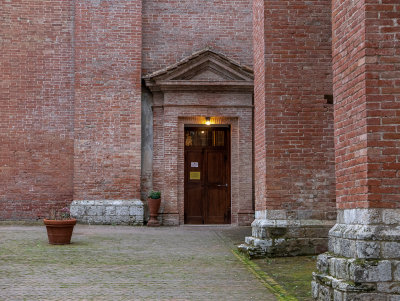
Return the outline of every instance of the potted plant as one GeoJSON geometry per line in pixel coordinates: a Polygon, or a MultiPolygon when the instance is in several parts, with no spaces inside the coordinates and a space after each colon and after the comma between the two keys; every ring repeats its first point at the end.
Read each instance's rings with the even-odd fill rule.
{"type": "Polygon", "coordinates": [[[148,204],[150,212],[150,219],[147,224],[147,226],[154,227],[160,226],[160,224],[157,218],[158,216],[158,211],[160,207],[161,199],[161,192],[159,191],[151,191],[148,196],[148,204]]]}
{"type": "Polygon", "coordinates": [[[68,207],[65,207],[57,211],[54,209],[51,210],[49,219],[44,219],[44,223],[46,226],[48,236],[49,244],[59,245],[66,244],[70,244],[73,229],[76,223],[76,219],[70,217],[70,211],[68,207]]]}

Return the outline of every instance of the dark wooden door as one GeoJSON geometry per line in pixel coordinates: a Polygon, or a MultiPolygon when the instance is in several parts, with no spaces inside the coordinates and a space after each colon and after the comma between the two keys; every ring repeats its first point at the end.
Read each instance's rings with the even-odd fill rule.
{"type": "Polygon", "coordinates": [[[231,210],[230,203],[230,135],[229,128],[218,128],[201,127],[197,128],[185,128],[185,223],[190,224],[223,224],[230,223],[231,210]]]}

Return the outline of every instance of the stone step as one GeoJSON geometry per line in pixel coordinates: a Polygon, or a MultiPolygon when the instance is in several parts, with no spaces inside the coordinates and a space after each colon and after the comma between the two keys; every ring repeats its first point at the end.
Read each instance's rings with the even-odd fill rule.
{"type": "Polygon", "coordinates": [[[239,245],[238,248],[239,251],[244,254],[251,259],[256,258],[260,258],[265,257],[265,252],[258,246],[254,246],[256,245],[252,244],[252,241],[247,238],[249,237],[246,237],[246,243],[239,245]]]}

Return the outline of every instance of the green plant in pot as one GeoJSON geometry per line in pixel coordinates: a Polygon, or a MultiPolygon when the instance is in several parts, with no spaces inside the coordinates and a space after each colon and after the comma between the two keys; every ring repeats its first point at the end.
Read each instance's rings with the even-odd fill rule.
{"type": "Polygon", "coordinates": [[[161,199],[161,192],[159,191],[151,191],[148,196],[148,203],[150,214],[150,218],[147,224],[147,226],[154,227],[160,226],[160,224],[157,218],[158,216],[158,211],[160,207],[161,199]]]}
{"type": "Polygon", "coordinates": [[[76,219],[70,217],[70,211],[68,207],[65,207],[59,210],[53,209],[50,210],[49,218],[43,220],[46,227],[48,236],[49,244],[61,245],[64,244],[70,244],[71,239],[72,235],[73,229],[76,223],[76,219]]]}

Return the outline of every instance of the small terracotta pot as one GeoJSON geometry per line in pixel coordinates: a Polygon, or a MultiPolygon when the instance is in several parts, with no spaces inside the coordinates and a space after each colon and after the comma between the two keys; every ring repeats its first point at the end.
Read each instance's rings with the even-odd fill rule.
{"type": "Polygon", "coordinates": [[[60,220],[54,220],[44,219],[44,223],[46,226],[48,236],[49,244],[60,245],[66,244],[70,244],[71,239],[72,235],[73,229],[76,223],[76,219],[60,220]]]}
{"type": "Polygon", "coordinates": [[[158,211],[160,207],[161,199],[154,199],[148,198],[148,204],[150,212],[150,218],[147,224],[147,226],[153,227],[157,227],[161,225],[157,219],[158,215],[158,211]]]}

